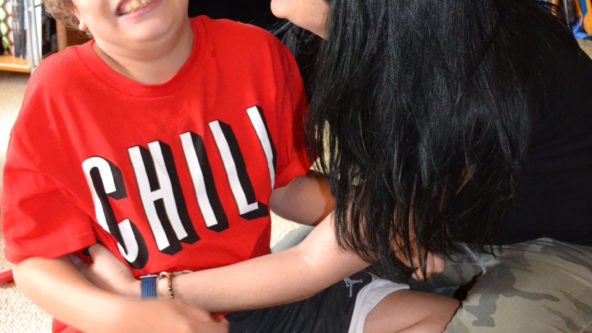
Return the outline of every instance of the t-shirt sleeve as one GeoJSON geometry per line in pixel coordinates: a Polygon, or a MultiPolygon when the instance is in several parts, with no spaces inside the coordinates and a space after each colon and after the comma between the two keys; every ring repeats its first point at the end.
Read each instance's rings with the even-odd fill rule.
{"type": "Polygon", "coordinates": [[[298,176],[304,175],[309,169],[311,164],[306,153],[304,134],[304,118],[308,105],[302,81],[298,67],[290,51],[284,45],[278,45],[278,52],[279,61],[276,62],[276,71],[278,87],[276,102],[277,103],[276,112],[281,129],[278,133],[280,137],[275,141],[279,143],[277,148],[284,152],[277,155],[287,157],[278,161],[278,165],[276,171],[276,188],[287,185],[291,180],[298,176]]]}
{"type": "Polygon", "coordinates": [[[28,257],[37,256],[48,258],[55,258],[75,251],[95,243],[95,237],[88,217],[80,213],[80,211],[55,183],[40,173],[31,170],[17,169],[12,166],[4,172],[4,182],[2,198],[2,221],[3,235],[6,241],[5,250],[6,258],[12,262],[18,262],[28,257]]]}
{"type": "Polygon", "coordinates": [[[48,154],[60,154],[57,150],[52,152],[52,147],[57,146],[49,134],[40,129],[43,125],[36,125],[40,123],[47,123],[40,111],[33,116],[26,104],[11,134],[3,175],[1,206],[2,233],[5,240],[5,257],[12,262],[18,262],[32,256],[55,258],[77,251],[95,242],[95,238],[91,221],[88,214],[84,213],[67,189],[45,166],[54,165],[53,170],[60,170],[63,166],[59,157],[49,159],[48,154]]]}

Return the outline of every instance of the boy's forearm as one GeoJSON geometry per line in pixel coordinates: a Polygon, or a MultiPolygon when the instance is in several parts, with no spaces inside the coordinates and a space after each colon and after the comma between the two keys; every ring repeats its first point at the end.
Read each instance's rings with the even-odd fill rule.
{"type": "Polygon", "coordinates": [[[291,249],[227,266],[177,276],[172,280],[175,297],[185,302],[194,304],[215,312],[248,310],[288,303],[309,297],[347,276],[364,268],[369,265],[352,252],[340,250],[335,240],[330,217],[320,223],[302,243],[291,249]]]}
{"type": "Polygon", "coordinates": [[[14,265],[13,269],[15,280],[20,290],[48,313],[60,320],[86,332],[106,332],[115,328],[114,324],[121,314],[119,310],[119,296],[112,295],[97,288],[84,278],[68,258],[50,259],[32,257],[14,265]]]}
{"type": "Polygon", "coordinates": [[[330,192],[328,183],[324,177],[314,172],[310,171],[307,175],[298,177],[285,187],[274,190],[269,201],[271,209],[278,215],[289,220],[299,223],[312,225],[316,225],[326,217],[334,209],[334,199],[330,192]]]}

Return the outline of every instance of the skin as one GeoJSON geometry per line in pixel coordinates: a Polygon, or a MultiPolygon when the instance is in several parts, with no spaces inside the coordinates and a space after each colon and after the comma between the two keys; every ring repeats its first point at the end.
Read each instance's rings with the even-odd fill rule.
{"type": "Polygon", "coordinates": [[[324,0],[272,0],[270,5],[272,13],[277,17],[288,20],[294,24],[313,33],[314,33],[323,38],[326,38],[326,30],[329,13],[329,4],[324,0]]]}
{"type": "Polygon", "coordinates": [[[116,14],[121,0],[73,0],[75,14],[79,21],[79,29],[83,31],[90,30],[95,40],[94,49],[101,58],[116,71],[123,75],[142,83],[153,84],[164,82],[173,76],[185,62],[191,52],[193,35],[190,22],[187,16],[188,0],[154,0],[152,4],[134,13],[121,16],[116,14]]]}

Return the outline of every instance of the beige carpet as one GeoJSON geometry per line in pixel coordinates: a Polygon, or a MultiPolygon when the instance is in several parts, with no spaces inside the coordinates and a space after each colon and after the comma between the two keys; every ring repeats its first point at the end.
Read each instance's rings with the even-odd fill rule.
{"type": "MultiPolygon", "coordinates": [[[[0,332],[12,333],[35,332],[50,332],[50,317],[39,309],[30,301],[12,284],[0,286],[0,332]]],[[[16,117],[24,92],[25,86],[29,76],[24,74],[4,72],[0,72],[0,169],[3,164],[10,129],[16,117]]],[[[4,241],[0,230],[0,271],[4,271],[10,268],[10,264],[4,259],[4,241]]]]}
{"type": "Polygon", "coordinates": [[[592,41],[588,40],[579,40],[578,38],[578,42],[581,48],[592,58],[592,41]]]}
{"type": "MultiPolygon", "coordinates": [[[[50,332],[51,318],[22,295],[13,283],[0,287],[0,333],[23,333],[50,332]]],[[[0,72],[0,169],[2,168],[9,130],[15,120],[23,95],[28,75],[4,72],[0,72]]],[[[275,244],[289,232],[295,228],[295,224],[273,216],[271,245],[275,244]]],[[[4,241],[0,230],[0,272],[9,269],[10,265],[4,257],[4,241]]],[[[579,41],[582,48],[592,57],[592,41],[579,41]]]]}

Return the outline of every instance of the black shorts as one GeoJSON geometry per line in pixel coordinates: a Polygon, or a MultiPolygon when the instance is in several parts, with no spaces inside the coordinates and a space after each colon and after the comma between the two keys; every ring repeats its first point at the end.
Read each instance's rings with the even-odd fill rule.
{"type": "Polygon", "coordinates": [[[390,281],[379,279],[366,272],[359,272],[337,283],[308,299],[290,304],[264,309],[234,313],[226,317],[230,325],[230,333],[272,333],[277,332],[310,333],[314,332],[331,333],[361,332],[367,314],[387,295],[398,290],[407,289],[407,285],[394,283],[390,281]]]}

